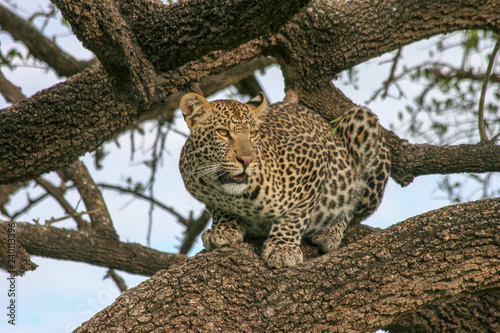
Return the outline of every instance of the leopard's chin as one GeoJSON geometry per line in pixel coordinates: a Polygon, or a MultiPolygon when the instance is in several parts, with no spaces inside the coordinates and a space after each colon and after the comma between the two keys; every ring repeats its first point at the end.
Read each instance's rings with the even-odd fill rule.
{"type": "Polygon", "coordinates": [[[227,172],[223,170],[219,170],[217,173],[217,179],[222,188],[229,194],[238,195],[245,191],[248,186],[248,176],[245,172],[234,176],[231,175],[227,172]]]}

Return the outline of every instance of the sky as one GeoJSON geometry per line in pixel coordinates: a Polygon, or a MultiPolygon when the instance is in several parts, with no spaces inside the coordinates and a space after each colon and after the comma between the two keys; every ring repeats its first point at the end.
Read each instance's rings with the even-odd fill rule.
{"type": "MultiPolygon", "coordinates": [[[[104,268],[81,263],[43,258],[34,256],[32,260],[40,267],[16,279],[17,303],[16,326],[8,325],[5,313],[0,316],[0,332],[70,332],[103,308],[111,304],[120,293],[112,281],[103,278],[108,270],[104,268]]],[[[390,179],[384,198],[378,210],[363,223],[376,227],[385,228],[404,219],[450,204],[443,195],[436,192],[436,176],[417,177],[413,183],[403,188],[390,179]]],[[[184,188],[178,169],[178,159],[185,137],[174,132],[169,132],[165,154],[155,187],[155,196],[185,215],[192,211],[198,215],[203,206],[192,198],[184,188]]],[[[149,158],[148,153],[137,152],[135,161],[130,160],[131,141],[129,134],[118,137],[119,146],[113,142],[105,144],[106,156],[103,170],[94,170],[92,153],[81,158],[97,182],[119,183],[123,185],[128,174],[132,173],[135,179],[148,179],[150,173],[140,162],[149,158]]],[[[135,242],[146,245],[149,204],[105,190],[104,195],[121,241],[135,242]]],[[[393,55],[389,54],[359,66],[360,75],[359,90],[339,82],[334,83],[357,104],[364,104],[387,77],[391,65],[382,63],[393,55]]],[[[178,252],[183,229],[170,214],[155,209],[151,243],[152,248],[167,252],[178,252]]],[[[19,67],[12,71],[2,68],[4,75],[15,84],[21,87],[25,95],[29,96],[40,90],[51,86],[64,79],[58,78],[50,71],[28,67],[19,67]]],[[[284,84],[279,68],[275,65],[262,73],[255,73],[271,103],[281,101],[284,95],[284,84]]],[[[387,128],[396,118],[397,112],[403,108],[403,100],[386,99],[373,102],[369,106],[379,117],[382,125],[387,128]]],[[[56,203],[46,201],[35,209],[20,217],[19,221],[43,220],[64,215],[56,203]]],[[[78,40],[69,34],[64,33],[56,40],[65,50],[80,60],[90,59],[91,54],[83,48],[78,40]]],[[[432,41],[423,41],[405,49],[405,62],[419,61],[432,41]]],[[[25,17],[47,2],[42,0],[23,0],[18,14],[25,17]]],[[[5,308],[9,301],[7,294],[8,286],[7,273],[0,271],[0,308],[5,308]]],[[[136,138],[136,147],[151,147],[155,133],[152,124],[145,125],[146,136],[136,138]]],[[[131,289],[148,277],[119,272],[131,289]]],[[[14,198],[8,208],[12,211],[26,203],[27,191],[22,191],[14,198]]],[[[0,34],[0,48],[8,51],[14,43],[6,34],[0,34]]],[[[181,115],[177,111],[175,125],[178,132],[189,133],[181,115]]],[[[208,99],[228,98],[235,89],[214,95],[208,99]]],[[[51,22],[46,30],[48,34],[58,31],[58,22],[51,22]]],[[[203,248],[199,240],[189,254],[194,255],[203,248]]],[[[31,186],[29,194],[32,198],[42,191],[31,186]]],[[[59,225],[65,227],[73,227],[73,222],[67,221],[59,225]]],[[[9,105],[0,96],[0,109],[9,105]]],[[[48,179],[56,181],[56,177],[48,175],[48,179]]],[[[12,1],[0,1],[3,6],[12,1]]],[[[404,138],[404,132],[395,132],[404,138]]],[[[407,85],[409,92],[413,87],[407,85]]]]}

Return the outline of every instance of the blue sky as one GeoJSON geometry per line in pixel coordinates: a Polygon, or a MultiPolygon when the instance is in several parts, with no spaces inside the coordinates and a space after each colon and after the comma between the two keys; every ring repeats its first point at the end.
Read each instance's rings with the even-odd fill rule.
{"type": "MultiPolygon", "coordinates": [[[[116,287],[109,279],[103,280],[107,269],[86,264],[36,257],[32,260],[40,266],[17,280],[18,297],[17,325],[13,327],[6,323],[5,315],[0,316],[0,332],[70,332],[97,312],[112,303],[119,293],[116,287]]],[[[435,193],[437,176],[418,177],[409,187],[402,188],[391,180],[387,187],[383,202],[377,212],[364,223],[383,228],[412,216],[447,205],[448,201],[435,193]]],[[[203,205],[194,200],[185,190],[177,168],[178,158],[184,139],[181,135],[171,132],[167,139],[167,151],[154,193],[163,202],[175,207],[180,212],[187,215],[190,211],[199,212],[203,205]]],[[[145,245],[148,220],[148,205],[139,201],[133,201],[114,192],[105,191],[104,195],[116,227],[122,241],[137,242],[145,245]]],[[[139,152],[136,161],[130,162],[130,139],[126,134],[119,138],[120,148],[114,143],[107,143],[105,150],[110,153],[104,162],[105,168],[100,171],[94,170],[91,154],[82,158],[97,181],[114,182],[124,182],[127,173],[133,173],[134,177],[147,179],[149,171],[137,162],[148,157],[139,152]]],[[[387,55],[360,67],[359,90],[338,83],[339,88],[356,103],[363,104],[387,77],[390,64],[380,64],[393,56],[387,55]]],[[[183,230],[172,216],[157,209],[154,213],[154,223],[150,247],[167,252],[177,252],[183,230]]],[[[24,93],[29,96],[60,81],[53,73],[46,70],[21,67],[13,71],[2,69],[6,77],[22,88],[24,93]]],[[[265,92],[272,103],[283,99],[283,80],[277,66],[267,69],[265,74],[257,74],[265,92]]],[[[378,100],[369,105],[386,128],[396,119],[397,112],[403,108],[403,101],[387,99],[383,101],[378,100]]],[[[43,220],[64,215],[57,204],[46,201],[36,209],[20,217],[19,221],[43,220]]],[[[88,59],[90,55],[73,36],[58,38],[58,42],[70,53],[79,59],[88,59]]],[[[405,49],[405,61],[420,60],[430,42],[424,41],[405,49]]],[[[0,307],[7,304],[7,273],[0,271],[0,307]]],[[[121,272],[129,287],[133,287],[146,278],[121,272]]],[[[151,125],[147,125],[145,138],[136,138],[148,148],[154,138],[151,125]]],[[[25,17],[29,15],[31,9],[46,1],[23,1],[22,9],[25,17]]],[[[9,209],[13,211],[27,200],[25,191],[15,197],[9,209]]],[[[3,33],[0,37],[1,48],[8,49],[13,42],[3,33]]],[[[181,132],[189,133],[178,112],[176,126],[181,132]]],[[[198,241],[191,253],[195,254],[203,248],[198,241]]],[[[222,92],[211,99],[228,97],[228,92],[222,92]]],[[[7,103],[0,96],[0,108],[7,107],[7,103]]],[[[60,225],[72,227],[73,223],[69,221],[60,225]]],[[[48,30],[57,29],[57,23],[48,30]]],[[[49,179],[56,180],[53,176],[49,175],[49,179]]],[[[408,88],[411,94],[411,84],[408,88]]]]}

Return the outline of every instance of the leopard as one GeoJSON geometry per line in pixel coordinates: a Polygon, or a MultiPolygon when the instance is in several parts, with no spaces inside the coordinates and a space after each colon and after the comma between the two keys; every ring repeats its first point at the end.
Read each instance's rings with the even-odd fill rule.
{"type": "Polygon", "coordinates": [[[263,93],[245,103],[230,99],[210,101],[195,93],[188,93],[181,98],[180,109],[190,132],[181,152],[179,167],[186,188],[193,197],[205,204],[212,217],[212,225],[201,236],[204,247],[209,251],[241,242],[248,236],[265,238],[261,257],[269,268],[295,267],[303,262],[301,244],[305,239],[325,253],[331,253],[338,248],[348,225],[358,223],[373,213],[380,204],[390,172],[390,152],[376,115],[366,107],[356,105],[333,124],[311,109],[295,103],[283,102],[269,104],[263,93]]]}

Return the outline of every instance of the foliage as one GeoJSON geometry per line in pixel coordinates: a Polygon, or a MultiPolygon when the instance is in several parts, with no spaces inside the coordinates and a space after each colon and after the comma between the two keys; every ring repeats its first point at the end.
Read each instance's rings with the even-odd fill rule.
{"type": "MultiPolygon", "coordinates": [[[[405,61],[405,48],[395,51],[388,77],[367,102],[369,106],[373,101],[386,99],[403,100],[405,105],[391,125],[391,129],[403,133],[412,140],[437,145],[474,144],[480,142],[478,122],[480,111],[480,99],[488,65],[491,60],[492,52],[498,40],[498,35],[490,31],[468,30],[441,36],[423,44],[428,54],[416,60],[409,56],[405,61]]],[[[435,191],[438,198],[442,193],[452,202],[462,202],[475,199],[496,197],[500,192],[498,175],[491,173],[482,175],[474,174],[441,176],[435,191]]],[[[483,115],[487,137],[494,142],[500,133],[500,61],[497,53],[485,93],[485,99],[483,115]]],[[[359,66],[341,74],[342,79],[359,90],[359,66]]]]}

